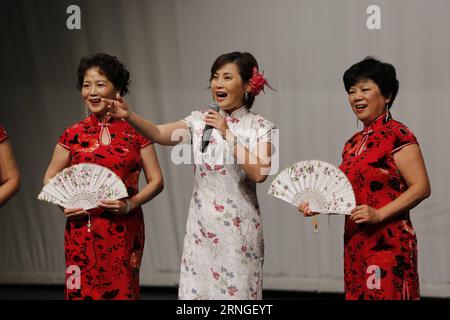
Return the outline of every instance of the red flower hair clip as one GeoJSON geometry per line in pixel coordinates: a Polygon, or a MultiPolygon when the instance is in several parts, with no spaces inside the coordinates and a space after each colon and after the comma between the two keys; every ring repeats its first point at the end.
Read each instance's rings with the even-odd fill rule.
{"type": "Polygon", "coordinates": [[[262,90],[264,93],[264,86],[267,86],[274,91],[277,91],[271,87],[268,83],[263,74],[264,72],[262,74],[258,73],[258,69],[255,67],[253,67],[253,74],[251,79],[250,80],[250,85],[251,93],[254,97],[257,96],[262,90]]]}

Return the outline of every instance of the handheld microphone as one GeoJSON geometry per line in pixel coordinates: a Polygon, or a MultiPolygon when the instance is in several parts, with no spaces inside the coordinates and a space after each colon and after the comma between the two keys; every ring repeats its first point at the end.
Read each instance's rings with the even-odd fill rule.
{"type": "MultiPolygon", "coordinates": [[[[212,132],[213,127],[210,126],[206,124],[204,128],[203,133],[201,148],[201,152],[204,153],[206,150],[210,142],[210,139],[212,132]]],[[[208,110],[213,110],[217,112],[221,109],[217,103],[212,103],[208,106],[208,110]]]]}

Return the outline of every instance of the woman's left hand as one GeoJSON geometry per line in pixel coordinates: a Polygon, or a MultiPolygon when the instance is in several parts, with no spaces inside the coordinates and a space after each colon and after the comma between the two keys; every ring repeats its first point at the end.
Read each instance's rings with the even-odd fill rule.
{"type": "Polygon", "coordinates": [[[126,214],[130,212],[133,208],[131,208],[131,203],[126,199],[120,199],[118,200],[102,200],[98,203],[98,207],[106,209],[111,212],[117,214],[126,214]]]}
{"type": "Polygon", "coordinates": [[[226,136],[226,132],[229,128],[225,118],[219,113],[217,111],[213,110],[209,110],[209,113],[204,117],[204,121],[210,126],[218,130],[224,140],[226,136]]]}
{"type": "Polygon", "coordinates": [[[361,206],[356,206],[351,212],[350,220],[354,220],[356,224],[365,223],[374,224],[379,223],[383,220],[379,209],[376,209],[367,205],[359,205],[361,206]]]}

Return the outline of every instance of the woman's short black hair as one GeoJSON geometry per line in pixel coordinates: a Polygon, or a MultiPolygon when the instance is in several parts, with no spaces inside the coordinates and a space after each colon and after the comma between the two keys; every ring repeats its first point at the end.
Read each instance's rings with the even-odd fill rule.
{"type": "Polygon", "coordinates": [[[343,76],[344,85],[347,92],[349,92],[350,87],[362,80],[371,80],[377,84],[383,96],[390,99],[388,105],[389,109],[392,105],[398,92],[399,87],[399,83],[396,77],[396,71],[393,65],[391,64],[380,61],[373,57],[368,56],[361,61],[353,65],[347,70],[345,72],[343,76]]]}
{"type": "Polygon", "coordinates": [[[100,73],[104,75],[114,86],[119,91],[121,96],[125,95],[129,92],[128,87],[130,83],[130,75],[129,71],[125,68],[124,64],[119,61],[117,57],[113,56],[103,53],[98,53],[93,55],[92,55],[81,58],[78,68],[77,72],[78,82],[77,86],[80,91],[82,88],[86,71],[94,67],[98,67],[100,73]]]}
{"type": "MultiPolygon", "coordinates": [[[[247,52],[231,52],[229,53],[223,54],[216,58],[216,59],[212,65],[211,69],[210,82],[212,79],[217,70],[218,70],[226,64],[229,63],[234,63],[238,66],[239,73],[242,79],[245,84],[249,82],[253,75],[253,69],[255,66],[258,70],[258,64],[254,56],[247,52]]],[[[243,98],[246,108],[249,109],[252,107],[255,98],[250,91],[247,93],[247,99],[243,98]]]]}

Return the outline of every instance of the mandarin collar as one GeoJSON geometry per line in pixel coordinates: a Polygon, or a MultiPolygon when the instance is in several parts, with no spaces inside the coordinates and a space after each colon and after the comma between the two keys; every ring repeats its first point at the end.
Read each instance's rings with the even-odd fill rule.
{"type": "Polygon", "coordinates": [[[363,133],[364,134],[368,134],[374,131],[381,129],[386,123],[392,119],[392,117],[389,111],[388,110],[386,115],[386,112],[381,115],[373,121],[370,125],[366,126],[364,126],[363,133]]]}
{"type": "Polygon", "coordinates": [[[104,120],[100,120],[96,114],[92,113],[91,113],[89,117],[93,124],[106,124],[111,123],[114,119],[111,115],[107,114],[103,119],[104,120]]]}
{"type": "Polygon", "coordinates": [[[244,106],[242,106],[242,107],[234,111],[230,114],[229,114],[221,109],[220,110],[220,114],[226,118],[229,119],[237,119],[239,120],[249,113],[249,110],[244,106]]]}

